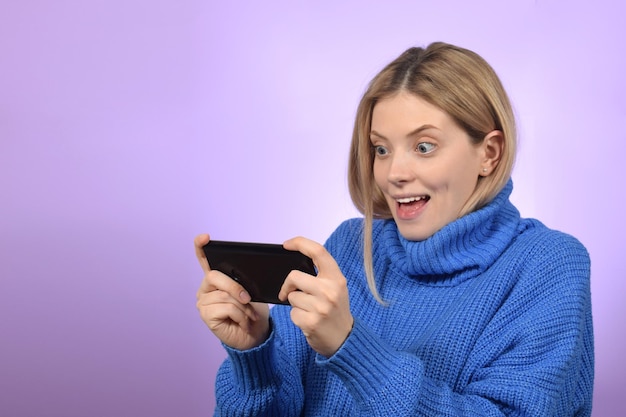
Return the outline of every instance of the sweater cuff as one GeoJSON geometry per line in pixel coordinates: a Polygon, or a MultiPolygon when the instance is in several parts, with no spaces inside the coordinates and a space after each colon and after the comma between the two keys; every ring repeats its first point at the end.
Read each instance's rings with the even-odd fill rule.
{"type": "Polygon", "coordinates": [[[231,363],[234,376],[237,383],[243,390],[253,390],[262,389],[270,385],[278,378],[274,364],[274,347],[276,339],[274,328],[270,320],[270,326],[271,330],[268,338],[265,342],[258,346],[248,350],[239,350],[223,344],[231,363]]]}
{"type": "Polygon", "coordinates": [[[316,363],[334,373],[340,378],[357,402],[365,403],[384,392],[401,363],[401,358],[398,357],[398,352],[390,346],[361,322],[355,318],[353,329],[341,348],[330,358],[326,358],[318,354],[316,358],[316,363]]]}

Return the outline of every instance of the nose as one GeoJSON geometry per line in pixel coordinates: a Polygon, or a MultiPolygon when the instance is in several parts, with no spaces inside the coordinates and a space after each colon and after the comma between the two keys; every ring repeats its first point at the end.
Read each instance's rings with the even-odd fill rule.
{"type": "Polygon", "coordinates": [[[395,154],[391,159],[387,178],[389,182],[399,185],[412,181],[415,177],[415,162],[409,155],[402,153],[398,154],[395,154]]]}

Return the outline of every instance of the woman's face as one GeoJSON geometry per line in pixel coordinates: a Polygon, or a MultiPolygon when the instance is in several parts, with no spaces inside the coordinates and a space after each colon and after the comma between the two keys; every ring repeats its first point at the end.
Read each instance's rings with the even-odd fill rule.
{"type": "Polygon", "coordinates": [[[373,169],[375,181],[384,195],[401,234],[407,239],[416,241],[425,240],[449,223],[457,219],[463,207],[475,189],[485,158],[484,146],[472,144],[469,135],[456,124],[448,114],[418,97],[402,91],[397,95],[379,101],[373,108],[370,139],[375,153],[373,169]]]}

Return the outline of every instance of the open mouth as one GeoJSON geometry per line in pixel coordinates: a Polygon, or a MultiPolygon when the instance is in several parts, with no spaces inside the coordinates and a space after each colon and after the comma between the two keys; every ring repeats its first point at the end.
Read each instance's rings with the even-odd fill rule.
{"type": "Polygon", "coordinates": [[[421,201],[427,202],[430,198],[430,196],[426,195],[424,196],[418,196],[414,197],[400,198],[396,200],[399,204],[410,204],[417,203],[421,201]]]}
{"type": "Polygon", "coordinates": [[[430,199],[430,196],[426,195],[421,196],[408,197],[396,199],[397,205],[397,213],[400,219],[408,219],[412,218],[417,215],[430,199]]]}

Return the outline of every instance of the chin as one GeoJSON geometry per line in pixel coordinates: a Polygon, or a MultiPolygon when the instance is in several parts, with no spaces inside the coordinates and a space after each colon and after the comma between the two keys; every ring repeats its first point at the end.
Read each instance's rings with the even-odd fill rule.
{"type": "Polygon", "coordinates": [[[398,227],[399,231],[402,236],[406,239],[410,241],[423,241],[431,237],[434,233],[434,231],[425,231],[407,230],[407,228],[398,227]]]}

